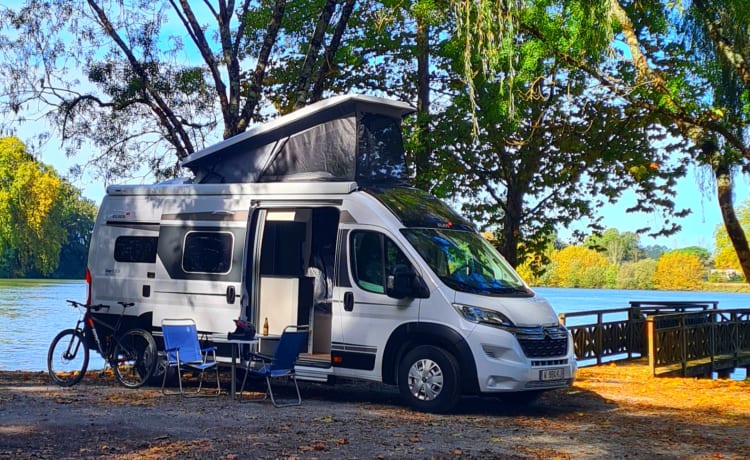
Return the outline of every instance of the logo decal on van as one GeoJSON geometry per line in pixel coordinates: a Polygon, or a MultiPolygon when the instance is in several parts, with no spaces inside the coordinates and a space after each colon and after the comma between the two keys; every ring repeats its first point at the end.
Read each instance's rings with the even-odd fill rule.
{"type": "Polygon", "coordinates": [[[134,218],[134,215],[132,211],[114,211],[113,213],[109,215],[108,219],[130,219],[134,218]]]}

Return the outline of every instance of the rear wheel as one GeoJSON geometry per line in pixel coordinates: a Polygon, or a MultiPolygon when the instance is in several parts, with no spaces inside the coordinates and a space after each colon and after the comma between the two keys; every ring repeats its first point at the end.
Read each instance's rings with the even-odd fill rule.
{"type": "Polygon", "coordinates": [[[156,344],[151,334],[143,329],[131,329],[122,336],[116,345],[112,362],[112,366],[114,370],[116,379],[124,386],[128,388],[137,388],[146,383],[153,373],[158,361],[158,356],[156,344]]]}
{"type": "Polygon", "coordinates": [[[75,385],[84,377],[89,361],[89,351],[84,341],[83,333],[73,329],[68,329],[59,333],[53,340],[48,351],[47,362],[49,375],[54,382],[60,386],[67,387],[75,385]]]}
{"type": "Polygon", "coordinates": [[[441,413],[450,411],[457,403],[460,397],[459,368],[458,363],[450,352],[435,346],[426,345],[417,347],[406,354],[400,363],[398,377],[400,392],[405,401],[414,408],[421,411],[441,413]]]}

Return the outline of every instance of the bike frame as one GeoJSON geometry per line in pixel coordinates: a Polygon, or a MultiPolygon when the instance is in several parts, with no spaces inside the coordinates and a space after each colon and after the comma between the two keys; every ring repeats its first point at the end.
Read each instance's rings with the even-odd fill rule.
{"type": "MultiPolygon", "coordinates": [[[[105,366],[110,365],[109,360],[116,344],[120,343],[117,335],[120,329],[126,306],[133,305],[120,302],[123,306],[122,312],[119,316],[114,326],[106,321],[95,317],[92,311],[96,307],[109,309],[109,305],[78,305],[86,308],[83,318],[79,319],[77,324],[76,329],[82,332],[85,338],[87,330],[92,332],[96,346],[96,351],[104,358],[105,366]],[[110,341],[104,347],[97,331],[96,325],[101,325],[113,332],[109,335],[103,337],[111,337],[110,341]]],[[[83,345],[92,349],[86,341],[83,345]]]]}

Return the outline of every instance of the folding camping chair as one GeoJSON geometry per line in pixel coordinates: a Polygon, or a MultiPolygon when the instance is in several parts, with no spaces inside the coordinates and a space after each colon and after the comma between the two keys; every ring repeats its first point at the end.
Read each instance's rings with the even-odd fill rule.
{"type": "Polygon", "coordinates": [[[272,404],[276,407],[283,407],[301,405],[302,400],[296,377],[294,366],[302,347],[307,344],[307,326],[287,326],[283,331],[273,356],[256,353],[251,353],[239,394],[241,398],[249,374],[265,378],[267,390],[262,398],[248,398],[247,401],[262,401],[270,398],[272,404]],[[296,400],[279,401],[274,394],[271,380],[288,377],[294,384],[297,396],[296,400]],[[259,368],[252,367],[259,362],[263,365],[259,368]]]}
{"type": "Polygon", "coordinates": [[[167,364],[162,384],[162,393],[170,395],[198,396],[202,387],[204,374],[207,369],[214,368],[216,372],[216,394],[206,396],[214,396],[220,394],[221,390],[220,385],[218,363],[216,359],[216,347],[201,348],[195,322],[191,319],[165,319],[161,322],[167,360],[167,364]],[[200,371],[199,385],[196,391],[188,394],[184,393],[182,377],[184,368],[200,371]],[[165,387],[168,370],[176,366],[179,382],[179,392],[168,392],[165,387]],[[207,358],[211,355],[212,359],[207,358]]]}

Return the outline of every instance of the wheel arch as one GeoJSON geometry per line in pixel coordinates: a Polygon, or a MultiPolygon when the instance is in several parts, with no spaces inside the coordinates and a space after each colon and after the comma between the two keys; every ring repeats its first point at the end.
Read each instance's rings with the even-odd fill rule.
{"type": "Polygon", "coordinates": [[[406,323],[399,326],[390,336],[385,347],[382,365],[382,379],[385,384],[397,384],[398,366],[403,356],[410,350],[421,345],[431,345],[440,347],[451,353],[455,358],[459,366],[459,377],[463,394],[474,394],[479,392],[476,364],[473,354],[466,340],[455,330],[447,326],[434,323],[406,323]]]}

